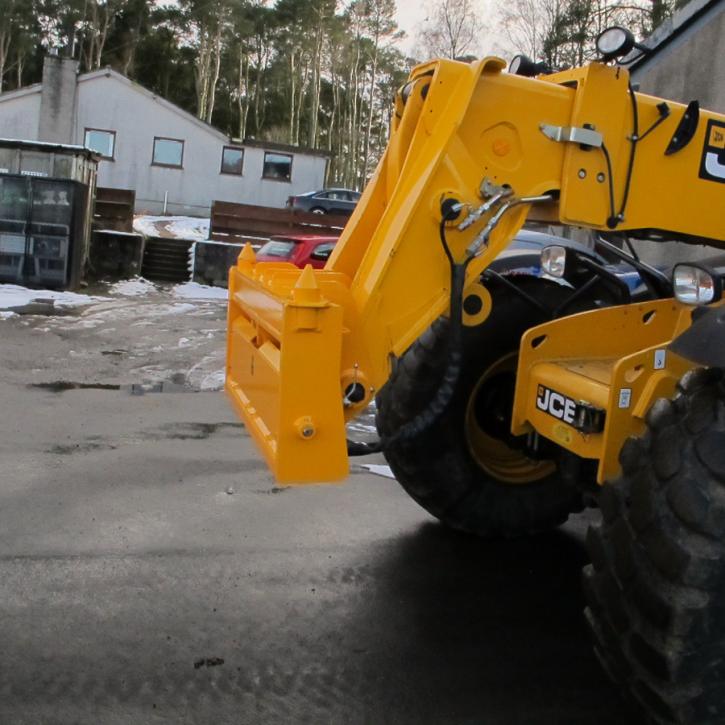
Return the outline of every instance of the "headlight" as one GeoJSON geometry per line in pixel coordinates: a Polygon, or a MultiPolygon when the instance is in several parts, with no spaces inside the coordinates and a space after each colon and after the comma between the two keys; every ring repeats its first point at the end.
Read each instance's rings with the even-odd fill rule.
{"type": "Polygon", "coordinates": [[[685,304],[696,305],[704,305],[720,299],[722,292],[722,287],[720,278],[705,268],[689,264],[679,264],[674,267],[673,274],[673,283],[674,295],[677,300],[685,304]]]}
{"type": "Polygon", "coordinates": [[[566,264],[566,248],[559,245],[550,245],[542,249],[541,254],[541,266],[544,272],[553,277],[560,278],[564,276],[566,264]]]}
{"type": "Polygon", "coordinates": [[[513,58],[509,65],[508,73],[528,77],[533,77],[537,75],[551,73],[551,69],[545,61],[535,62],[525,55],[519,54],[513,58]]]}
{"type": "Polygon", "coordinates": [[[597,38],[595,42],[597,50],[605,59],[609,59],[625,55],[630,52],[635,45],[635,39],[631,32],[619,26],[614,26],[603,31],[597,38]]]}

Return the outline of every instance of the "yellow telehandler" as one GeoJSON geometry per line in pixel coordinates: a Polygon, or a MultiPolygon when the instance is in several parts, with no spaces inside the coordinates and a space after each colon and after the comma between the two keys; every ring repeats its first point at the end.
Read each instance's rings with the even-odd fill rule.
{"type": "Polygon", "coordinates": [[[598,37],[601,60],[584,67],[536,75],[536,65],[518,58],[505,73],[505,62],[493,56],[471,64],[440,60],[417,66],[396,96],[390,144],[324,270],[298,269],[286,263],[257,263],[247,246],[230,272],[226,390],[280,483],[334,481],[347,476],[349,454],[371,449],[346,441],[345,424],[376,399],[380,446],[401,486],[422,506],[449,526],[484,536],[519,536],[556,527],[588,500],[599,504],[603,522],[586,539],[592,561],[584,576],[590,622],[600,659],[655,723],[725,723],[725,345],[724,258],[679,263],[667,272],[641,261],[630,239],[676,240],[725,248],[725,116],[638,93],[616,59],[633,47],[630,33],[615,27],[598,37]],[[639,284],[629,286],[596,254],[555,244],[541,252],[541,274],[497,272],[493,263],[527,221],[592,229],[601,253],[636,270],[639,284]]]}

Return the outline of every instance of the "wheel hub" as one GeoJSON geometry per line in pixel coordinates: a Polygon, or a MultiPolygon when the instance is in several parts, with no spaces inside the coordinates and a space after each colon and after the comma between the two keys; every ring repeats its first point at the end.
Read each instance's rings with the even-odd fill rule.
{"type": "Polygon", "coordinates": [[[513,352],[500,359],[486,370],[472,390],[466,409],[465,424],[465,433],[469,449],[477,464],[490,475],[503,483],[516,485],[535,482],[553,473],[556,467],[553,461],[532,459],[526,455],[524,442],[510,433],[511,422],[516,376],[517,354],[513,352]]]}

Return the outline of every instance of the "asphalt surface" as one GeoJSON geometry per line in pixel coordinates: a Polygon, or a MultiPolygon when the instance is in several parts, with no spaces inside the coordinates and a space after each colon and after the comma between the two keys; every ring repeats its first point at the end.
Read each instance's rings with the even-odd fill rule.
{"type": "Polygon", "coordinates": [[[586,518],[580,516],[552,534],[514,542],[483,542],[444,530],[405,495],[395,482],[355,467],[346,484],[277,489],[221,392],[213,390],[223,352],[224,302],[201,302],[179,311],[166,290],[137,299],[119,297],[64,317],[23,315],[0,322],[0,725],[155,723],[400,723],[576,725],[638,722],[598,666],[585,629],[579,583],[586,518]]]}

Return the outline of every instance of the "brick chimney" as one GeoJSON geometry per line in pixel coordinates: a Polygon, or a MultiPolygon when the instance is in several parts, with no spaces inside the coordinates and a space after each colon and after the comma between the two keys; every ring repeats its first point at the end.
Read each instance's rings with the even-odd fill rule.
{"type": "Polygon", "coordinates": [[[78,61],[59,57],[57,50],[52,50],[44,59],[42,79],[41,102],[38,132],[38,140],[67,144],[74,143],[74,125],[75,119],[78,65],[78,61]]]}

